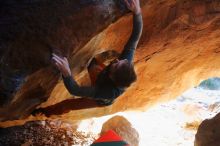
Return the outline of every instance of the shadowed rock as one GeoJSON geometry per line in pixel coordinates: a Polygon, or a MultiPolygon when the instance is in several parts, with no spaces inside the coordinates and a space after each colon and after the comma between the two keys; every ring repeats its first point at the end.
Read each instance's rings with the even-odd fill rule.
{"type": "Polygon", "coordinates": [[[202,122],[199,127],[195,137],[195,146],[216,146],[220,145],[220,125],[219,127],[220,119],[220,113],[218,113],[215,117],[211,119],[207,119],[202,122]]]}

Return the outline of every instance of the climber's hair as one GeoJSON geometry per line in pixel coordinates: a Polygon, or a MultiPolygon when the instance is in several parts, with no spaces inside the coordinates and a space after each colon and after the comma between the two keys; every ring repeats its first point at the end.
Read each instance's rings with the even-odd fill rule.
{"type": "Polygon", "coordinates": [[[114,74],[112,75],[114,79],[114,83],[119,87],[128,87],[134,82],[137,80],[137,76],[135,72],[134,65],[131,63],[128,62],[124,64],[114,72],[114,74]]]}

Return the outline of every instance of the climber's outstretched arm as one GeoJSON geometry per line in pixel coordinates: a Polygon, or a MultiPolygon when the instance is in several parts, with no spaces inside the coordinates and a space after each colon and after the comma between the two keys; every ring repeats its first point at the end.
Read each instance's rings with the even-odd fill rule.
{"type": "Polygon", "coordinates": [[[132,62],[135,50],[139,41],[141,34],[142,34],[143,24],[141,12],[140,4],[139,0],[125,0],[126,4],[129,10],[130,9],[133,13],[133,29],[131,35],[124,48],[119,58],[120,60],[125,59],[126,59],[130,62],[132,62]]]}
{"type": "Polygon", "coordinates": [[[52,59],[54,63],[57,68],[62,74],[63,79],[65,87],[66,87],[70,94],[77,96],[90,97],[94,97],[95,95],[96,90],[95,87],[89,86],[79,86],[75,80],[73,79],[69,65],[69,63],[66,57],[61,57],[55,54],[54,53],[52,59]]]}

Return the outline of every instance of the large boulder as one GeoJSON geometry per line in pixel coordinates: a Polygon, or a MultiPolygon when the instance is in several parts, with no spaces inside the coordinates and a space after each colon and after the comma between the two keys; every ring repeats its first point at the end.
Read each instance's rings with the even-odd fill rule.
{"type": "Polygon", "coordinates": [[[220,121],[220,113],[215,116],[215,117],[211,119],[207,119],[202,122],[199,127],[195,137],[195,146],[219,146],[220,144],[220,125],[219,127],[220,121]]]}
{"type": "Polygon", "coordinates": [[[129,145],[134,146],[138,146],[139,144],[139,135],[136,129],[134,129],[130,122],[125,118],[122,116],[114,116],[103,124],[101,132],[100,136],[101,135],[105,133],[110,130],[113,130],[115,132],[126,141],[129,145]]]}

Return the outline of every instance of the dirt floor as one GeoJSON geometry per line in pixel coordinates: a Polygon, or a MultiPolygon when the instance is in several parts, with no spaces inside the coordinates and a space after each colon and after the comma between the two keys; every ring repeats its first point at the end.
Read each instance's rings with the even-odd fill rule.
{"type": "Polygon", "coordinates": [[[29,122],[22,126],[17,126],[1,129],[0,130],[0,146],[71,146],[87,146],[91,144],[95,139],[93,136],[84,134],[76,131],[73,127],[70,126],[70,124],[61,122],[62,121],[35,121],[33,122],[29,122]]]}

